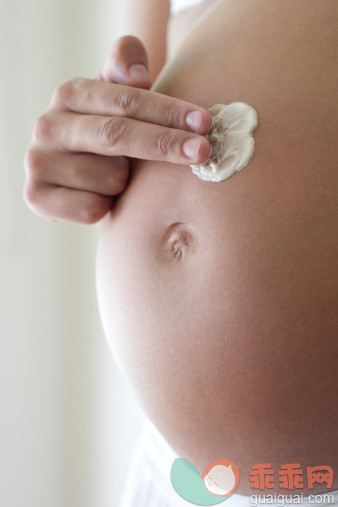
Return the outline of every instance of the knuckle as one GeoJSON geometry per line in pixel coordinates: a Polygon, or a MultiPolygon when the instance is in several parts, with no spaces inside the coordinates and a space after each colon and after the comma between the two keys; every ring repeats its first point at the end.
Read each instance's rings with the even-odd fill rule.
{"type": "Polygon", "coordinates": [[[44,170],[42,158],[38,151],[30,147],[25,154],[24,163],[25,173],[33,179],[39,179],[44,170]]]}
{"type": "Polygon", "coordinates": [[[168,131],[163,132],[158,138],[156,142],[156,151],[162,156],[166,156],[169,154],[172,144],[172,136],[170,132],[168,131]]]}
{"type": "Polygon", "coordinates": [[[81,221],[87,224],[93,224],[100,220],[104,216],[107,211],[107,207],[104,200],[98,197],[92,200],[92,201],[82,208],[81,213],[81,221]]]}
{"type": "Polygon", "coordinates": [[[118,117],[113,117],[108,120],[104,121],[101,125],[99,131],[99,138],[102,144],[106,145],[110,147],[114,147],[122,141],[126,134],[127,125],[123,117],[122,118],[118,117]]]}
{"type": "Polygon", "coordinates": [[[24,186],[23,193],[23,197],[26,203],[32,208],[36,207],[39,201],[39,187],[36,183],[32,182],[27,182],[24,186]]]}
{"type": "Polygon", "coordinates": [[[52,103],[55,105],[59,106],[63,106],[67,104],[73,92],[72,87],[72,80],[70,80],[58,86],[54,91],[52,97],[52,103]]]}
{"type": "Polygon", "coordinates": [[[34,125],[33,132],[33,140],[37,143],[43,143],[47,141],[51,138],[52,130],[52,121],[51,117],[46,114],[44,114],[37,119],[34,125]]]}
{"type": "Polygon", "coordinates": [[[79,89],[83,84],[85,80],[84,78],[77,77],[63,83],[56,88],[53,93],[52,98],[52,102],[55,106],[59,106],[66,107],[71,101],[75,93],[78,93],[79,89]]]}
{"type": "Polygon", "coordinates": [[[140,101],[141,96],[139,90],[131,90],[126,93],[121,92],[116,95],[115,99],[116,105],[120,114],[128,116],[136,113],[139,107],[140,101]]]}
{"type": "Polygon", "coordinates": [[[175,105],[168,105],[164,110],[164,116],[166,123],[169,127],[176,127],[181,125],[184,123],[182,119],[182,115],[181,113],[175,105]]]}

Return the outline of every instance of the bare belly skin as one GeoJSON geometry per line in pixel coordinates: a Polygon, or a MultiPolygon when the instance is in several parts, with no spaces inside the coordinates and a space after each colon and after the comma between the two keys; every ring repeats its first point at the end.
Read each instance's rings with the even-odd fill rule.
{"type": "MultiPolygon", "coordinates": [[[[257,149],[247,167],[222,183],[201,182],[188,166],[134,160],[130,185],[101,224],[97,262],[97,283],[100,309],[105,331],[117,364],[134,388],[146,412],[178,454],[192,461],[202,472],[214,459],[227,458],[237,463],[241,474],[239,493],[250,494],[249,471],[253,464],[271,463],[276,472],[283,463],[300,463],[302,467],[328,464],[338,473],[337,354],[338,318],[338,180],[336,147],[337,119],[335,48],[338,16],[336,0],[272,2],[268,0],[224,1],[214,6],[191,30],[156,82],[154,90],[209,107],[216,103],[246,102],[256,109],[260,123],[254,134],[257,149]]],[[[316,494],[325,490],[325,486],[315,488],[316,494]]],[[[332,488],[338,488],[336,476],[332,488]]]]}

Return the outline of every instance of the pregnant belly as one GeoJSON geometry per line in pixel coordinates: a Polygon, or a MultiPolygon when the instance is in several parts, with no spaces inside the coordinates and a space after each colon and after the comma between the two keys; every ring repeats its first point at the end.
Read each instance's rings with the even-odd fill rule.
{"type": "MultiPolygon", "coordinates": [[[[203,20],[188,38],[156,84],[156,90],[206,106],[242,100],[256,108],[260,125],[255,132],[256,150],[248,166],[239,173],[219,184],[200,181],[187,166],[135,160],[129,186],[101,225],[97,262],[98,297],[103,324],[116,361],[136,391],[142,405],[169,442],[181,456],[192,460],[201,471],[213,460],[222,457],[235,461],[246,480],[241,481],[239,492],[250,493],[248,471],[254,463],[270,463],[278,469],[282,463],[299,463],[303,466],[337,465],[337,388],[336,365],[338,318],[337,178],[334,163],[333,131],[336,113],[332,109],[333,92],[321,73],[321,66],[329,67],[327,42],[331,21],[327,20],[325,36],[317,40],[317,53],[305,46],[314,37],[308,33],[311,15],[301,16],[296,28],[300,42],[294,47],[292,26],[287,30],[282,43],[274,45],[263,2],[244,2],[237,12],[234,3],[225,2],[210,14],[214,29],[207,39],[200,36],[208,32],[203,20]],[[235,26],[239,18],[242,24],[250,19],[239,45],[235,26]],[[283,69],[287,52],[288,68],[283,69]],[[225,50],[219,52],[220,40],[225,50]]],[[[290,19],[283,7],[280,16],[290,19]]],[[[316,22],[324,15],[315,12],[316,22]]]]}

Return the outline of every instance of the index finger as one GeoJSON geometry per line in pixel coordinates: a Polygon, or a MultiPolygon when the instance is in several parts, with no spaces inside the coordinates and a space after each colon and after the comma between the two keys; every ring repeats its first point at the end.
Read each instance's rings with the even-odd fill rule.
{"type": "Polygon", "coordinates": [[[92,79],[76,78],[63,84],[56,89],[52,98],[51,107],[55,109],[72,111],[82,114],[88,114],[112,116],[124,116],[141,121],[178,129],[192,131],[204,136],[210,131],[212,124],[212,119],[210,114],[206,109],[188,102],[152,91],[132,87],[124,85],[113,84],[92,79]]]}

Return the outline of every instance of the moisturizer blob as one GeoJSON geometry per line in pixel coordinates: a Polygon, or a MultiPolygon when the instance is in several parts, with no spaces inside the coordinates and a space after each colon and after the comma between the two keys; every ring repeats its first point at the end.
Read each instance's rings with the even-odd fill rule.
{"type": "Polygon", "coordinates": [[[214,182],[219,182],[228,178],[235,172],[239,171],[247,165],[253,154],[254,150],[254,141],[252,134],[258,124],[257,114],[254,108],[247,104],[242,102],[235,102],[228,105],[217,104],[208,109],[212,116],[212,127],[207,137],[211,147],[211,151],[210,156],[207,162],[201,165],[191,165],[193,172],[202,180],[214,182]]]}

